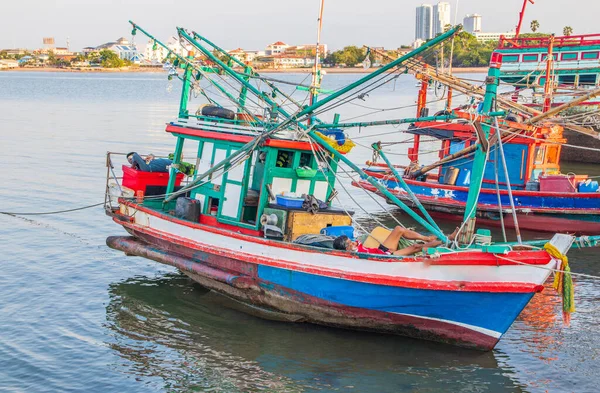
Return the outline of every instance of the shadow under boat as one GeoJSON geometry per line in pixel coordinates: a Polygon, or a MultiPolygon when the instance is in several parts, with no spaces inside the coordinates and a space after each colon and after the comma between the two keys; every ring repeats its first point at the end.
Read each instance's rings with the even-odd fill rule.
{"type": "Polygon", "coordinates": [[[495,352],[484,352],[403,337],[320,327],[310,324],[291,324],[265,320],[265,311],[250,307],[201,286],[182,274],[167,274],[157,278],[133,278],[110,285],[107,312],[108,328],[114,332],[109,345],[123,358],[131,362],[129,371],[139,376],[160,377],[171,388],[185,390],[197,384],[204,386],[221,386],[224,379],[232,384],[228,390],[253,390],[266,387],[280,391],[297,391],[298,386],[343,387],[347,384],[367,388],[370,380],[375,379],[382,384],[380,391],[397,388],[399,383],[423,387],[429,385],[433,388],[444,386],[440,381],[457,384],[481,382],[519,391],[524,386],[512,378],[510,369],[499,372],[495,352]],[[259,313],[261,318],[248,315],[259,313]]]}

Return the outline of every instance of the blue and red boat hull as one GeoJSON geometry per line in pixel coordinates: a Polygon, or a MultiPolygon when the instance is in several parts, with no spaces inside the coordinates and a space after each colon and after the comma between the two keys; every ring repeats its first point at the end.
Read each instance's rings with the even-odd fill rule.
{"type": "MultiPolygon", "coordinates": [[[[400,262],[367,256],[363,258],[346,258],[342,265],[337,264],[339,252],[312,251],[306,254],[305,261],[321,261],[309,266],[305,263],[278,263],[267,256],[255,259],[241,252],[224,253],[218,244],[210,246],[182,235],[192,233],[207,242],[211,236],[218,237],[222,231],[160,215],[144,218],[144,208],[139,208],[136,217],[142,225],[119,216],[113,217],[135,237],[112,237],[106,240],[108,245],[129,255],[136,255],[174,266],[202,285],[266,312],[276,314],[280,320],[305,322],[350,329],[396,334],[485,350],[493,348],[536,292],[540,292],[549,273],[546,269],[518,265],[486,253],[472,252],[430,260],[425,264],[417,258],[408,258],[400,262]],[[177,235],[160,229],[175,228],[176,224],[190,230],[177,235]],[[359,273],[362,268],[370,269],[373,273],[359,273]],[[464,281],[458,278],[468,276],[472,279],[464,281]],[[499,282],[497,277],[504,277],[506,281],[499,282]]],[[[544,251],[534,252],[514,252],[507,256],[545,267],[554,266],[554,262],[544,251]]],[[[231,233],[228,246],[235,250],[245,250],[245,235],[231,233]]],[[[286,249],[275,250],[270,254],[290,256],[298,251],[292,246],[286,249]]],[[[265,246],[282,247],[265,239],[253,239],[265,246]]],[[[260,245],[253,245],[257,251],[260,245]]]]}
{"type": "MultiPolygon", "coordinates": [[[[567,193],[520,190],[514,190],[513,195],[520,228],[537,231],[574,233],[585,235],[600,234],[600,193],[596,192],[588,193],[567,193]]],[[[407,184],[419,200],[434,217],[462,221],[468,195],[468,187],[448,185],[435,182],[405,179],[407,184]]],[[[478,223],[493,226],[501,226],[497,190],[489,188],[482,188],[478,202],[478,223]]],[[[403,200],[410,201],[407,194],[393,177],[377,171],[367,171],[368,174],[376,178],[391,192],[403,200]]],[[[507,190],[499,190],[505,226],[513,227],[510,216],[510,202],[507,190]]],[[[377,194],[376,188],[366,181],[360,181],[360,187],[377,194]]]]}

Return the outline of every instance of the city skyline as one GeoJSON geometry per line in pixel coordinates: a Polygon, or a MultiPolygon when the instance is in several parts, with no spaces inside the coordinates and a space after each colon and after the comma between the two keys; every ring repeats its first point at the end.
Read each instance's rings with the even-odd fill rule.
{"type": "MultiPolygon", "coordinates": [[[[276,41],[292,43],[310,43],[315,41],[318,1],[285,4],[272,0],[256,0],[251,3],[231,0],[218,3],[203,3],[201,8],[197,2],[185,0],[169,2],[154,0],[102,0],[58,0],[51,2],[36,0],[24,0],[20,2],[9,2],[3,5],[3,22],[0,26],[0,48],[40,48],[44,37],[55,37],[57,46],[64,47],[69,36],[71,49],[77,51],[87,46],[94,46],[122,37],[131,38],[128,19],[132,19],[155,34],[160,39],[166,39],[174,34],[173,24],[194,29],[210,38],[221,46],[230,49],[239,48],[258,49],[276,41]]],[[[322,39],[333,51],[347,45],[367,45],[395,47],[412,43],[415,35],[415,10],[423,1],[409,1],[373,0],[367,3],[357,0],[334,1],[325,2],[322,39]]],[[[557,1],[548,1],[528,5],[524,21],[524,32],[528,32],[530,20],[537,19],[540,24],[540,31],[561,34],[564,26],[573,26],[573,34],[595,34],[595,12],[560,14],[557,1]]],[[[491,3],[472,0],[458,1],[458,23],[462,23],[465,14],[479,14],[485,18],[485,31],[502,32],[514,30],[523,0],[507,0],[499,7],[491,3]]],[[[600,8],[594,0],[579,0],[578,5],[589,9],[600,8]]],[[[450,23],[454,24],[456,0],[451,1],[450,23]]],[[[138,44],[146,44],[140,40],[138,44]]]]}

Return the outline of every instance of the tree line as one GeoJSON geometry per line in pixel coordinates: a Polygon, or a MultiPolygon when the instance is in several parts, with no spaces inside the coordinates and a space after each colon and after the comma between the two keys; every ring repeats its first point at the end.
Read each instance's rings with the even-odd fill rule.
{"type": "MultiPolygon", "coordinates": [[[[481,67],[488,66],[491,56],[491,54],[498,45],[498,41],[493,41],[479,42],[475,36],[464,31],[457,34],[452,47],[451,41],[446,41],[442,51],[441,46],[425,52],[421,55],[421,60],[433,66],[448,66],[451,62],[453,67],[481,67]]],[[[364,61],[367,53],[366,49],[355,46],[347,46],[340,50],[328,53],[324,60],[324,64],[332,66],[338,66],[355,67],[364,61]]],[[[540,27],[538,20],[534,20],[530,23],[531,33],[525,33],[520,35],[520,37],[546,37],[550,35],[546,33],[537,33],[540,27]]],[[[380,56],[376,56],[371,53],[370,58],[371,64],[381,63],[386,64],[390,62],[389,58],[383,58],[380,56]]],[[[572,35],[574,29],[570,26],[563,27],[563,35],[567,36],[572,35]]],[[[398,58],[398,51],[386,51],[391,58],[398,58]]]]}

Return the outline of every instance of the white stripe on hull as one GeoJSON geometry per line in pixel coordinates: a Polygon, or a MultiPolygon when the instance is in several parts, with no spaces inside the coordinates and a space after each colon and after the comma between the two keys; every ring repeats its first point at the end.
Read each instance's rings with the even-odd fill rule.
{"type": "Polygon", "coordinates": [[[196,228],[186,226],[137,210],[133,207],[127,207],[125,214],[134,215],[136,224],[156,230],[168,235],[174,235],[204,246],[217,248],[262,259],[268,258],[279,261],[283,261],[290,264],[305,268],[328,269],[357,274],[387,276],[394,278],[402,278],[423,280],[498,283],[543,284],[549,275],[549,271],[542,268],[554,267],[554,262],[550,261],[547,265],[530,266],[516,265],[487,266],[469,265],[459,266],[443,265],[431,265],[426,262],[411,261],[405,262],[383,262],[296,250],[269,246],[254,242],[230,237],[196,228]]]}

